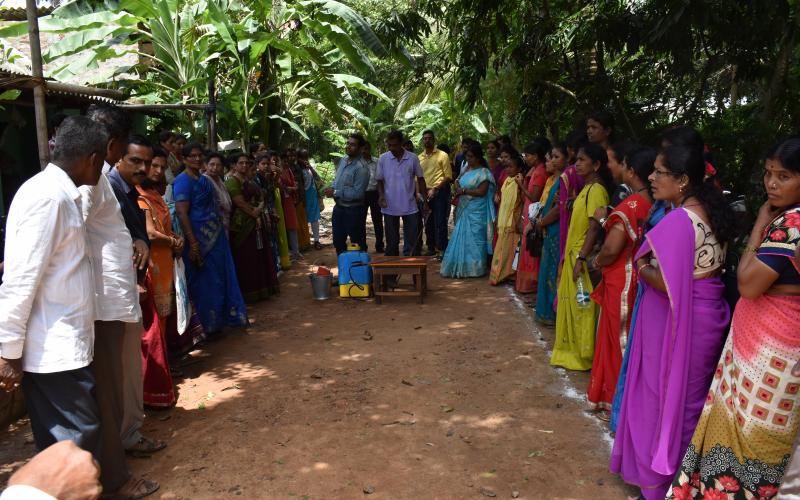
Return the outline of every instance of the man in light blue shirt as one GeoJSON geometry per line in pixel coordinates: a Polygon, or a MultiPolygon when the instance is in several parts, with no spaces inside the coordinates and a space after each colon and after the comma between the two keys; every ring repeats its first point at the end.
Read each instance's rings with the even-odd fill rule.
{"type": "Polygon", "coordinates": [[[332,218],[333,232],[333,243],[338,255],[347,250],[347,238],[350,238],[351,243],[358,244],[362,250],[366,249],[366,230],[363,212],[365,194],[370,178],[369,170],[362,160],[362,149],[365,143],[364,137],[358,133],[349,135],[346,145],[346,155],[340,160],[332,187],[328,190],[326,194],[333,197],[335,201],[332,218]]]}
{"type": "Polygon", "coordinates": [[[403,133],[394,129],[388,135],[386,140],[388,151],[379,157],[376,177],[380,203],[384,217],[387,256],[399,256],[399,241],[400,219],[403,223],[404,255],[416,254],[415,243],[420,233],[419,209],[417,203],[419,193],[427,193],[423,174],[418,158],[415,154],[403,149],[403,133]]]}

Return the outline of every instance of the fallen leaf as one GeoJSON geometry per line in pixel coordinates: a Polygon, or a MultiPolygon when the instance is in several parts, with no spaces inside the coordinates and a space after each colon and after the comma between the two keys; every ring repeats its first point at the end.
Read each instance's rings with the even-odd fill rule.
{"type": "Polygon", "coordinates": [[[374,493],[375,490],[374,486],[368,485],[363,488],[363,492],[368,495],[374,493]]]}
{"type": "Polygon", "coordinates": [[[551,430],[549,430],[539,429],[538,432],[546,433],[551,434],[555,431],[551,430]]]}
{"type": "Polygon", "coordinates": [[[496,472],[495,470],[491,470],[491,471],[481,473],[480,476],[480,477],[485,478],[492,478],[496,476],[496,472]]]}
{"type": "Polygon", "coordinates": [[[442,412],[447,413],[453,412],[454,410],[455,409],[447,405],[441,405],[440,407],[442,412]]]}
{"type": "Polygon", "coordinates": [[[225,391],[235,389],[240,389],[240,388],[239,384],[233,384],[233,385],[223,388],[222,391],[225,391]]]}
{"type": "Polygon", "coordinates": [[[512,491],[511,497],[517,499],[515,498],[519,498],[520,494],[520,492],[518,491],[512,491]]]}
{"type": "Polygon", "coordinates": [[[401,383],[408,386],[413,386],[414,384],[408,380],[403,379],[402,378],[401,383]]]}
{"type": "Polygon", "coordinates": [[[531,451],[528,455],[527,454],[528,458],[536,457],[540,457],[545,455],[546,454],[542,451],[531,451]]]}

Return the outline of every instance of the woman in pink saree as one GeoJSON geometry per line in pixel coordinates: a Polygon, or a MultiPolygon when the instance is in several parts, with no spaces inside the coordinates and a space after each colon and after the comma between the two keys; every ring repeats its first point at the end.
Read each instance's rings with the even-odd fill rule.
{"type": "Polygon", "coordinates": [[[649,500],[665,497],[694,431],[704,403],[724,341],[730,313],[723,296],[724,287],[719,277],[724,261],[725,245],[733,228],[733,219],[720,192],[704,182],[704,166],[702,151],[676,146],[665,149],[657,158],[655,172],[650,176],[654,198],[664,200],[676,207],[647,235],[635,258],[640,284],[644,290],[635,324],[625,388],[610,466],[612,472],[618,472],[627,483],[639,486],[644,497],[649,500]]]}

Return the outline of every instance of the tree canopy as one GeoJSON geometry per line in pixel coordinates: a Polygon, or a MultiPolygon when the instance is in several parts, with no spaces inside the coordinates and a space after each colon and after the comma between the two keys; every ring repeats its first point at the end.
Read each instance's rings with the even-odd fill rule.
{"type": "MultiPolygon", "coordinates": [[[[590,112],[604,108],[616,116],[618,136],[653,144],[664,127],[674,123],[695,124],[704,134],[726,184],[740,191],[748,190],[765,146],[796,128],[800,93],[798,57],[798,1],[742,2],[734,0],[449,0],[381,1],[375,0],[75,0],[40,21],[42,30],[65,35],[45,55],[49,61],[66,61],[49,76],[78,83],[88,68],[96,68],[127,51],[139,54],[139,65],[102,74],[103,81],[147,102],[206,102],[210,78],[219,90],[220,138],[261,139],[273,145],[308,141],[323,159],[342,148],[344,133],[359,130],[376,142],[391,128],[400,127],[416,140],[424,129],[433,128],[443,142],[454,144],[464,135],[482,139],[506,132],[521,144],[540,134],[559,139],[583,123],[590,112]]],[[[206,133],[200,116],[174,116],[175,124],[200,136],[206,133]]],[[[11,25],[0,31],[0,36],[13,36],[24,27],[11,25]]]]}

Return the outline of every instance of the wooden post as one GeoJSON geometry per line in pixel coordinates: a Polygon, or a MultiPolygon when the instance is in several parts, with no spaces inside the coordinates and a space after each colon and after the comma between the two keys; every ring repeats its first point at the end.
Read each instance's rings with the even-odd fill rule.
{"type": "Polygon", "coordinates": [[[43,75],[42,58],[37,15],[36,0],[26,0],[26,12],[27,16],[32,74],[35,84],[33,91],[37,137],[40,166],[43,170],[49,162],[49,151],[45,97],[45,83],[43,75]]]}
{"type": "Polygon", "coordinates": [[[213,151],[217,151],[217,141],[216,118],[216,97],[215,82],[213,76],[209,79],[208,86],[209,102],[208,107],[206,110],[207,128],[208,140],[208,148],[213,151]]]}

